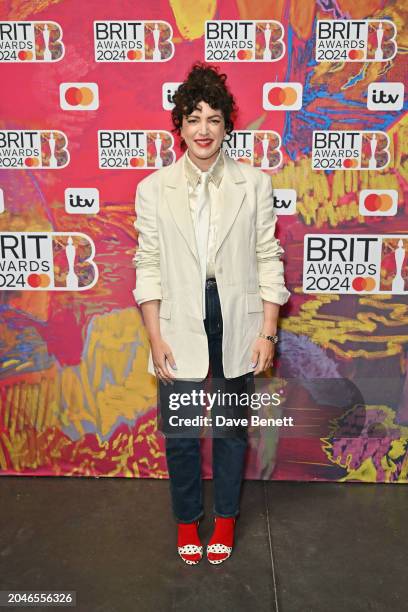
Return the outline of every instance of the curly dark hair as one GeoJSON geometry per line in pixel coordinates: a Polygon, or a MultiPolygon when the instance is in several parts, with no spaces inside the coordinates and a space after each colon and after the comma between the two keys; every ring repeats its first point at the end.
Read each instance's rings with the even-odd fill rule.
{"type": "MultiPolygon", "coordinates": [[[[224,118],[226,132],[229,134],[234,130],[234,118],[237,112],[237,108],[235,100],[225,83],[227,78],[226,74],[218,72],[218,68],[198,61],[193,64],[185,81],[180,85],[175,93],[172,97],[172,101],[175,106],[172,110],[172,119],[174,127],[171,131],[179,136],[183,120],[183,116],[187,116],[196,109],[199,102],[204,101],[215,110],[220,110],[224,118]]],[[[180,144],[183,150],[187,147],[183,139],[180,144]]]]}

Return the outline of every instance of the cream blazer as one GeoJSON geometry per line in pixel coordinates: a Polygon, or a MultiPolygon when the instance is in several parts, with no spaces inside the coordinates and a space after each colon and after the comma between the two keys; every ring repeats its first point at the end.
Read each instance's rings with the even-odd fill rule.
{"type": "MultiPolygon", "coordinates": [[[[150,300],[160,300],[160,328],[163,339],[170,345],[178,370],[168,367],[177,379],[202,380],[207,376],[209,368],[208,342],[202,317],[202,297],[199,261],[192,218],[189,207],[187,181],[183,169],[184,154],[175,163],[155,171],[140,181],[137,187],[135,204],[136,218],[134,225],[138,234],[138,244],[133,260],[136,270],[136,287],[133,292],[137,304],[150,300]]],[[[281,257],[283,250],[275,236],[276,213],[273,208],[273,194],[270,176],[257,168],[235,161],[222,151],[225,161],[223,178],[219,188],[219,216],[215,254],[215,271],[223,319],[222,355],[225,378],[234,378],[251,371],[252,346],[263,324],[263,299],[282,305],[288,300],[290,295],[285,286],[281,257]]],[[[148,372],[155,375],[151,348],[148,363],[148,372]]]]}

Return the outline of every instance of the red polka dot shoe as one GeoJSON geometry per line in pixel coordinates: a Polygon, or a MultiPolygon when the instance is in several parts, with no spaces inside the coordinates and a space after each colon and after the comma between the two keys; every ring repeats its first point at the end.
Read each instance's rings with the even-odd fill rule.
{"type": "Polygon", "coordinates": [[[177,541],[178,553],[184,562],[189,565],[197,564],[202,559],[203,553],[203,547],[198,534],[198,529],[199,521],[192,523],[178,523],[178,536],[177,541]]]}
{"type": "Polygon", "coordinates": [[[220,564],[230,557],[232,552],[234,540],[234,531],[236,519],[233,517],[227,518],[219,517],[215,517],[215,528],[212,536],[207,546],[207,559],[212,564],[220,564]]]}

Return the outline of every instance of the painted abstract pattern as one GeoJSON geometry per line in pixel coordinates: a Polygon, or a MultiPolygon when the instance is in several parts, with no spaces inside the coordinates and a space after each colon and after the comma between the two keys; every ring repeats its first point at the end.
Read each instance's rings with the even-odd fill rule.
{"type": "MultiPolygon", "coordinates": [[[[97,130],[171,130],[170,114],[162,107],[162,83],[183,81],[193,60],[204,60],[205,20],[275,20],[284,25],[286,52],[277,62],[220,63],[240,106],[235,129],[277,132],[281,138],[282,163],[270,172],[274,189],[297,189],[297,214],[279,216],[278,235],[285,252],[286,280],[293,297],[282,311],[279,354],[273,375],[277,385],[287,384],[286,411],[297,423],[290,435],[275,434],[251,440],[246,478],[261,479],[407,483],[408,475],[408,294],[305,294],[302,287],[303,247],[305,234],[408,235],[408,120],[406,101],[401,111],[368,111],[367,87],[374,82],[407,84],[408,6],[404,0],[301,0],[220,0],[188,2],[180,0],[88,2],[6,0],[0,9],[1,22],[26,21],[57,22],[64,31],[65,56],[59,62],[0,64],[3,88],[0,104],[0,130],[61,130],[69,139],[70,163],[57,171],[42,171],[29,166],[21,170],[0,169],[0,186],[7,202],[0,216],[0,232],[80,232],[92,238],[100,278],[88,291],[0,291],[0,474],[7,475],[107,476],[167,478],[163,436],[156,430],[156,381],[147,373],[148,341],[141,314],[134,302],[135,270],[131,261],[136,247],[134,198],[138,182],[154,170],[101,170],[98,165],[97,130]],[[94,62],[93,20],[163,20],[173,29],[174,57],[165,62],[101,63],[94,62]],[[316,22],[323,20],[391,20],[397,28],[397,54],[386,61],[315,61],[316,22]],[[384,170],[311,170],[313,130],[351,130],[384,132],[389,136],[391,161],[384,170]],[[270,112],[262,107],[262,84],[276,82],[303,84],[303,107],[293,112],[270,112]],[[63,111],[59,99],[59,85],[70,82],[98,82],[100,99],[99,109],[85,112],[63,111]],[[397,213],[392,216],[365,216],[360,213],[358,195],[363,189],[398,190],[397,213]],[[71,187],[98,187],[101,196],[99,214],[72,216],[64,209],[64,191],[71,187]]],[[[384,253],[381,281],[385,291],[390,290],[395,269],[394,258],[384,253]]],[[[211,477],[211,442],[204,440],[203,477],[211,477]]],[[[398,243],[391,240],[382,247],[392,255],[398,243]]],[[[402,276],[408,279],[407,258],[402,267],[402,276]]]]}

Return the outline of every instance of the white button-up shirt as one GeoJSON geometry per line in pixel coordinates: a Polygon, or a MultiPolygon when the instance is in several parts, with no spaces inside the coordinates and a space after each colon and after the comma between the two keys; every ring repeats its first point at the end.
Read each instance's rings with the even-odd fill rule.
{"type": "MultiPolygon", "coordinates": [[[[223,177],[224,163],[223,153],[220,148],[217,158],[211,166],[206,172],[209,176],[208,190],[210,195],[210,217],[207,256],[206,269],[206,278],[210,278],[215,277],[215,255],[216,237],[218,214],[218,197],[220,185],[223,177]]],[[[198,185],[202,179],[203,172],[190,158],[187,150],[185,156],[184,169],[188,184],[189,206],[193,221],[195,231],[197,233],[195,212],[198,198],[198,185]]]]}

